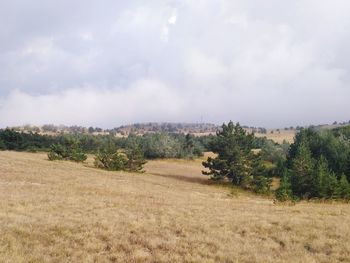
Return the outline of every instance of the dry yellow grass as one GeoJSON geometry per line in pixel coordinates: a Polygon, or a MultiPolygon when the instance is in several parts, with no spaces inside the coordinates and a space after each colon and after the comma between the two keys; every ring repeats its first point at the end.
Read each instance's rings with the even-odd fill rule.
{"type": "Polygon", "coordinates": [[[350,262],[350,207],[346,204],[325,204],[301,203],[294,206],[282,205],[275,205],[272,200],[243,193],[233,197],[228,188],[209,185],[206,177],[200,175],[200,161],[153,161],[148,163],[144,174],[131,174],[119,172],[108,172],[91,168],[91,162],[85,165],[68,162],[48,162],[45,154],[0,152],[0,262],[304,262],[350,262]]]}
{"type": "Polygon", "coordinates": [[[295,130],[279,130],[281,131],[273,130],[268,130],[267,134],[255,133],[255,136],[260,137],[265,137],[274,141],[281,144],[284,140],[290,143],[293,143],[296,132],[295,130]],[[273,133],[270,132],[273,131],[273,133]]]}

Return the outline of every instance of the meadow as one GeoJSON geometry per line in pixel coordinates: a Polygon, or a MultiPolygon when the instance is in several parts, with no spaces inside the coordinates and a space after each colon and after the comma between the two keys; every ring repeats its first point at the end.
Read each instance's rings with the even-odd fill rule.
{"type": "Polygon", "coordinates": [[[49,162],[45,153],[25,153],[5,151],[0,153],[0,262],[265,262],[350,262],[350,205],[345,203],[300,202],[296,204],[286,203],[275,203],[272,198],[259,196],[233,188],[214,184],[201,174],[201,160],[161,160],[149,161],[145,167],[146,173],[137,174],[122,172],[109,172],[93,168],[91,156],[84,164],[59,161],[49,162]]]}

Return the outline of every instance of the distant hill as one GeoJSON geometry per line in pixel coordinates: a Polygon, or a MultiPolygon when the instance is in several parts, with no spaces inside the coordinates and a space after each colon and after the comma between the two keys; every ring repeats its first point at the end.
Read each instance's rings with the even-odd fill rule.
{"type": "Polygon", "coordinates": [[[12,128],[18,131],[39,133],[44,134],[76,133],[83,134],[106,135],[110,134],[116,136],[126,136],[132,133],[140,135],[148,133],[158,133],[162,132],[169,133],[181,133],[202,134],[206,134],[215,133],[219,127],[217,125],[209,123],[168,123],[166,122],[162,123],[151,122],[147,123],[137,123],[128,125],[124,125],[111,129],[104,129],[97,127],[68,126],[63,125],[59,125],[47,124],[39,127],[37,126],[27,125],[23,126],[13,127],[12,128]]]}
{"type": "MultiPolygon", "coordinates": [[[[54,135],[63,133],[72,134],[76,133],[81,134],[104,135],[111,135],[119,137],[127,136],[132,133],[134,134],[141,135],[149,133],[157,133],[161,132],[170,133],[182,133],[186,134],[189,133],[198,136],[213,134],[220,128],[220,126],[212,123],[189,123],[153,122],[149,122],[147,123],[139,123],[124,125],[110,129],[104,129],[97,127],[70,126],[60,125],[46,124],[42,126],[25,125],[12,128],[18,131],[54,135]]],[[[290,142],[292,141],[296,131],[300,130],[303,126],[287,127],[279,129],[267,129],[262,127],[242,126],[244,128],[249,132],[253,132],[260,137],[265,136],[268,138],[279,142],[285,139],[290,142]]],[[[350,121],[338,123],[336,122],[330,124],[310,125],[306,127],[312,127],[316,129],[329,129],[343,126],[350,125],[350,121]]]]}
{"type": "Polygon", "coordinates": [[[209,123],[166,123],[168,122],[162,123],[151,122],[149,123],[139,123],[128,125],[124,125],[114,129],[113,130],[117,133],[125,135],[132,133],[140,134],[165,132],[168,133],[189,133],[193,134],[198,133],[215,133],[219,127],[217,125],[209,123]]]}

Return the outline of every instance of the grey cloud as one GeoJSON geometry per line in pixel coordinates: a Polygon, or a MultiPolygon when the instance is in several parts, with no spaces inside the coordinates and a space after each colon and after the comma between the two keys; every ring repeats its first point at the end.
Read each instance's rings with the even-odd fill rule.
{"type": "Polygon", "coordinates": [[[275,0],[263,1],[224,0],[216,1],[205,0],[195,1],[81,1],[16,1],[0,3],[0,126],[28,123],[60,123],[111,127],[127,122],[150,121],[198,121],[202,115],[205,121],[219,123],[230,119],[251,125],[274,126],[320,123],[350,119],[349,56],[347,45],[350,41],[350,2],[343,0],[328,1],[304,0],[285,2],[275,0]]]}

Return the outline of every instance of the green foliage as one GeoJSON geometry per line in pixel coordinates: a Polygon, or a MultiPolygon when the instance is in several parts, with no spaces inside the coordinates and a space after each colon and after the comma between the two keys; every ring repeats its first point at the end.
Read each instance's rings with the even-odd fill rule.
{"type": "Polygon", "coordinates": [[[293,198],[293,193],[292,191],[290,179],[288,175],[284,175],[281,179],[279,188],[276,190],[275,195],[276,199],[283,202],[285,201],[292,200],[293,198]]]}
{"type": "Polygon", "coordinates": [[[265,172],[260,157],[255,156],[252,151],[254,142],[254,135],[245,133],[247,132],[237,123],[235,126],[231,121],[227,125],[223,123],[222,129],[217,132],[217,136],[211,141],[211,148],[213,152],[217,154],[216,158],[209,157],[206,162],[203,162],[203,166],[209,170],[201,172],[205,175],[209,175],[214,180],[228,179],[233,184],[245,188],[252,188],[258,192],[265,192],[269,187],[271,180],[265,178],[265,172]],[[254,176],[254,172],[257,174],[254,176]]]}
{"type": "Polygon", "coordinates": [[[289,144],[285,141],[281,144],[276,143],[271,140],[266,140],[261,144],[259,148],[261,148],[261,154],[262,158],[264,161],[268,161],[272,163],[277,164],[277,163],[285,160],[288,153],[289,148],[289,144]]]}
{"type": "Polygon", "coordinates": [[[127,150],[129,144],[134,141],[136,136],[136,142],[144,154],[145,158],[153,159],[156,158],[194,158],[202,155],[204,151],[210,140],[211,136],[196,137],[192,135],[159,133],[153,134],[148,134],[141,136],[130,135],[124,138],[119,138],[109,135],[100,135],[82,134],[78,133],[74,134],[58,134],[54,136],[44,135],[36,133],[28,133],[18,132],[12,129],[0,130],[0,150],[33,151],[50,151],[52,144],[64,144],[66,140],[76,140],[84,153],[97,153],[101,149],[109,145],[127,150]]]}
{"type": "Polygon", "coordinates": [[[263,194],[268,194],[270,191],[270,187],[272,182],[272,178],[268,176],[268,170],[263,162],[260,154],[259,154],[255,156],[253,164],[253,168],[252,175],[253,173],[252,185],[253,189],[256,193],[263,194]]]}
{"type": "Polygon", "coordinates": [[[163,158],[181,158],[181,143],[173,136],[169,134],[165,133],[158,133],[154,134],[147,134],[143,136],[143,142],[142,140],[143,148],[146,157],[150,159],[163,158]]]}
{"type": "Polygon", "coordinates": [[[312,195],[313,177],[313,161],[311,157],[311,153],[308,147],[305,142],[302,142],[298,148],[295,158],[293,159],[292,166],[291,183],[292,189],[294,194],[298,196],[310,197],[312,195]]]}
{"type": "Polygon", "coordinates": [[[49,153],[48,152],[48,156],[49,160],[62,160],[67,157],[66,151],[62,145],[58,144],[53,144],[49,153]]]}
{"type": "Polygon", "coordinates": [[[113,171],[118,171],[123,170],[133,172],[143,172],[143,167],[146,162],[144,155],[140,146],[141,137],[130,135],[128,139],[124,145],[125,150],[119,149],[115,146],[113,142],[111,141],[104,145],[95,156],[95,166],[102,169],[113,171]]]}
{"type": "Polygon", "coordinates": [[[0,150],[6,150],[6,146],[4,142],[0,139],[0,150]]]}
{"type": "Polygon", "coordinates": [[[132,172],[144,172],[143,167],[146,162],[144,155],[137,141],[137,138],[134,138],[134,140],[130,141],[126,150],[126,154],[127,160],[125,167],[126,170],[132,172]]]}
{"type": "Polygon", "coordinates": [[[349,198],[350,156],[350,139],[349,135],[350,127],[344,127],[333,130],[321,131],[318,132],[310,128],[301,130],[296,136],[295,141],[290,147],[284,167],[284,173],[290,174],[290,185],[284,181],[276,192],[276,197],[280,198],[287,190],[292,192],[292,195],[301,198],[347,199],[349,198]]]}
{"type": "Polygon", "coordinates": [[[183,147],[182,146],[183,150],[182,156],[192,159],[196,157],[204,155],[203,154],[204,148],[196,139],[196,137],[190,134],[187,134],[184,139],[182,143],[183,147]]]}
{"type": "Polygon", "coordinates": [[[100,151],[96,154],[94,163],[95,167],[111,171],[117,171],[124,170],[128,161],[126,157],[123,153],[119,153],[117,149],[110,148],[108,149],[104,149],[100,151]]]}
{"type": "Polygon", "coordinates": [[[77,162],[82,162],[86,160],[87,158],[86,154],[83,152],[79,145],[79,142],[75,140],[69,139],[64,139],[63,144],[57,143],[59,144],[53,144],[48,155],[49,160],[69,160],[77,162]]]}
{"type": "Polygon", "coordinates": [[[321,158],[316,162],[315,167],[313,172],[314,174],[313,180],[311,188],[313,192],[311,197],[329,198],[333,197],[337,188],[338,181],[335,175],[332,171],[329,170],[327,161],[322,155],[321,158]]]}
{"type": "Polygon", "coordinates": [[[348,199],[350,199],[350,185],[345,175],[343,174],[340,179],[336,190],[335,194],[337,198],[348,199]]]}

